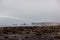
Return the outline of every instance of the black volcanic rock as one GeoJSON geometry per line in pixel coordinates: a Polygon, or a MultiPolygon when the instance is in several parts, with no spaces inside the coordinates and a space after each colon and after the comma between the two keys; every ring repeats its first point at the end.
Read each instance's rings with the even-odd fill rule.
{"type": "Polygon", "coordinates": [[[17,27],[0,27],[0,40],[60,40],[60,33],[59,35],[60,31],[60,26],[48,26],[50,27],[44,26],[34,26],[26,27],[18,26],[20,27],[15,26],[17,27]]]}

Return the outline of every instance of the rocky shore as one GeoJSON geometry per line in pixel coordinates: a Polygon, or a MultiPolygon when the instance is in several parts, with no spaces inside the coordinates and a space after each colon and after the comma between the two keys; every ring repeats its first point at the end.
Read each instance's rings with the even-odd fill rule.
{"type": "Polygon", "coordinates": [[[33,26],[29,27],[31,26],[27,27],[18,26],[20,27],[15,26],[17,27],[0,27],[0,40],[60,40],[60,26],[33,26]]]}

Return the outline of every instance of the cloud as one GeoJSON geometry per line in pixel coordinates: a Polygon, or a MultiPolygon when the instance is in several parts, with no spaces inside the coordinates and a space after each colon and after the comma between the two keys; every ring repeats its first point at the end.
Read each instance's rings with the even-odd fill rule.
{"type": "Polygon", "coordinates": [[[24,18],[22,18],[18,17],[20,18],[12,16],[8,16],[0,15],[0,18],[5,18],[17,20],[28,20],[24,18]]]}
{"type": "Polygon", "coordinates": [[[6,18],[18,20],[27,20],[32,22],[33,21],[59,21],[60,19],[59,20],[60,14],[60,10],[57,4],[57,0],[1,0],[0,7],[0,17],[4,18],[2,17],[6,18]],[[2,16],[1,17],[1,15],[2,15],[2,16]]]}

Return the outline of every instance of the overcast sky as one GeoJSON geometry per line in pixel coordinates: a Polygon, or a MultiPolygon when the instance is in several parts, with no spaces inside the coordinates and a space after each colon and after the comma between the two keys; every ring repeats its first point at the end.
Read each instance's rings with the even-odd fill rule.
{"type": "Polygon", "coordinates": [[[2,23],[3,25],[3,23],[7,24],[8,23],[13,23],[11,22],[15,23],[17,23],[21,22],[22,23],[28,21],[30,22],[37,21],[39,22],[44,21],[42,22],[47,21],[52,22],[50,21],[54,22],[52,21],[56,22],[60,22],[60,2],[59,4],[60,0],[0,0],[0,25],[2,23]],[[13,19],[15,21],[13,22],[13,19]],[[8,21],[9,22],[7,22],[7,21],[8,21]],[[19,22],[17,22],[17,21],[18,21],[19,22]]]}

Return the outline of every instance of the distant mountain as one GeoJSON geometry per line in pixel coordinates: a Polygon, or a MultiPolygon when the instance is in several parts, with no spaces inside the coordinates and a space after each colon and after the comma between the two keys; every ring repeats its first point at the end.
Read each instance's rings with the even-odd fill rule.
{"type": "Polygon", "coordinates": [[[3,18],[5,17],[1,18],[0,16],[0,25],[8,25],[19,24],[28,23],[28,21],[24,20],[18,20],[7,18],[3,18]]]}
{"type": "Polygon", "coordinates": [[[51,26],[60,25],[60,23],[54,22],[39,22],[41,23],[38,22],[36,23],[32,23],[32,25],[41,26],[51,26]]]}

